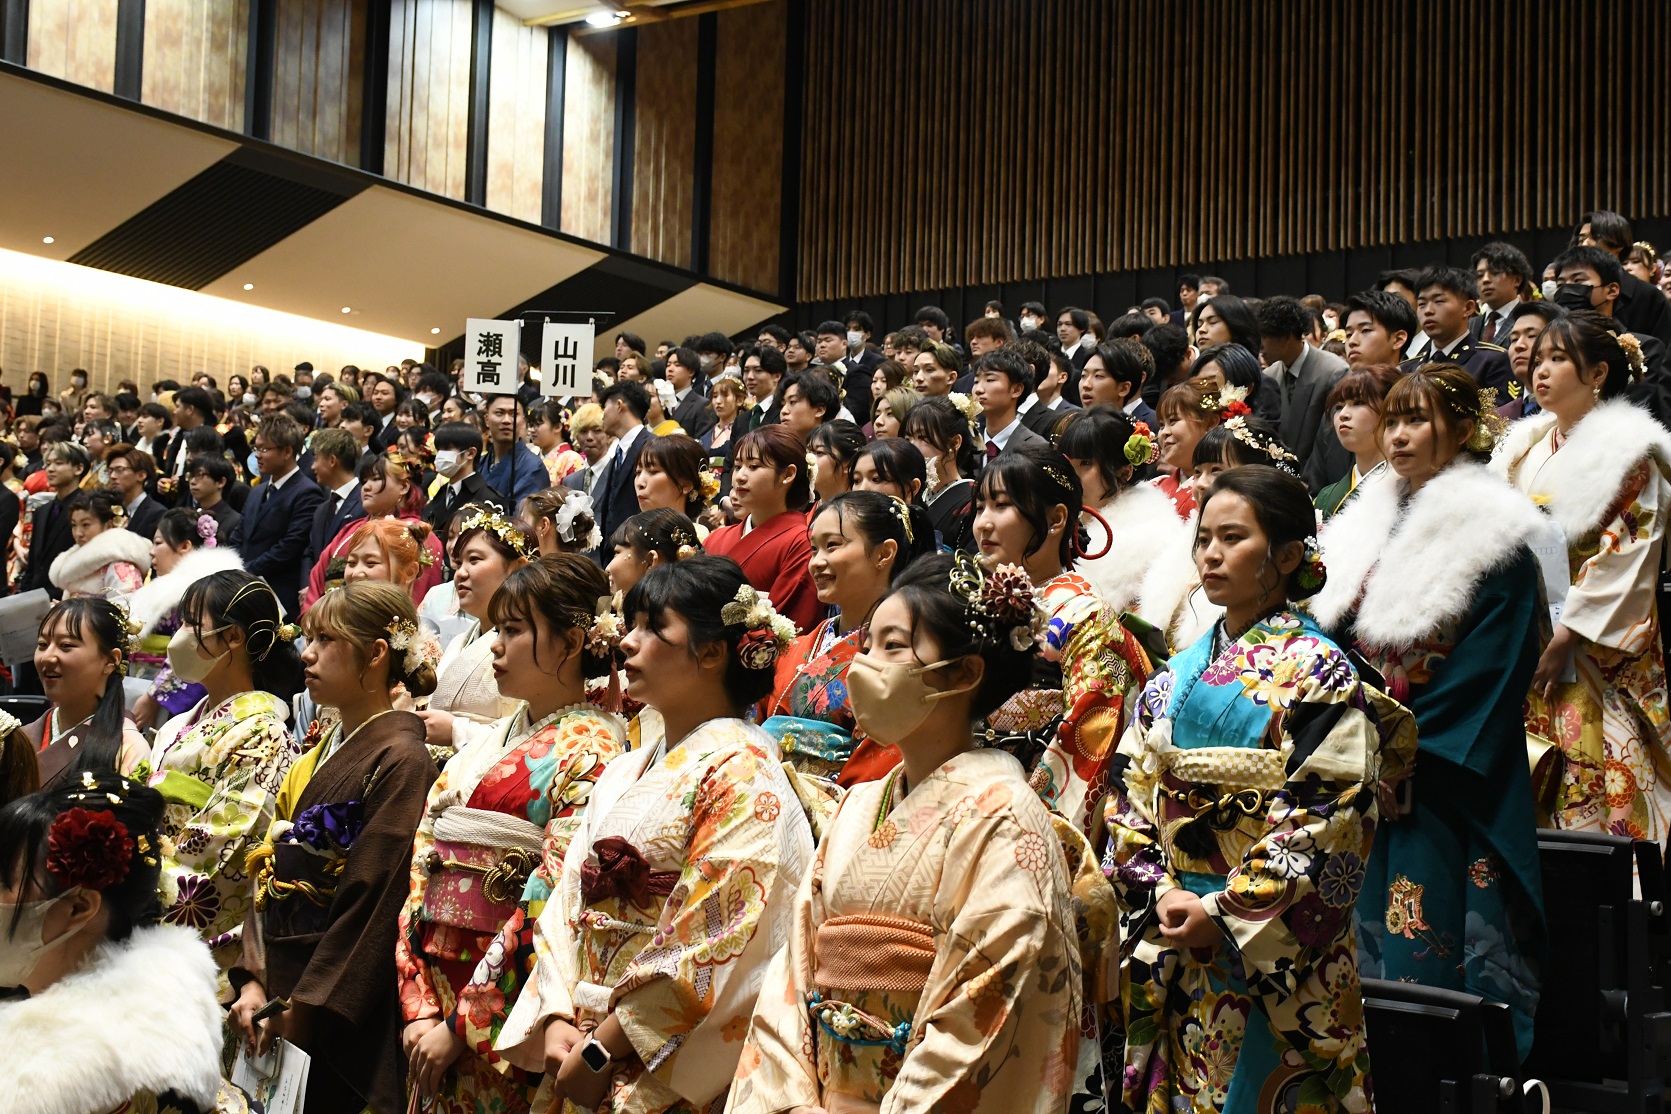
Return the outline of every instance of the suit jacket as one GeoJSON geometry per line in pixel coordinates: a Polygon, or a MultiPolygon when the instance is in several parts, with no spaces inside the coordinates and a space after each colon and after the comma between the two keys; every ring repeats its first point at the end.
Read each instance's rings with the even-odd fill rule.
{"type": "Polygon", "coordinates": [[[1480,387],[1495,389],[1500,397],[1506,397],[1506,386],[1514,378],[1506,351],[1497,345],[1475,340],[1466,334],[1449,356],[1440,357],[1436,346],[1430,345],[1426,355],[1401,362],[1400,371],[1407,374],[1430,362],[1446,362],[1458,364],[1471,375],[1480,387]]]}
{"type": "Polygon", "coordinates": [[[870,421],[874,407],[874,399],[871,392],[875,369],[883,360],[879,352],[866,348],[859,356],[850,356],[838,361],[836,366],[841,369],[840,381],[844,393],[842,401],[854,416],[853,420],[861,426],[870,421]],[[867,362],[864,356],[874,356],[874,362],[867,362]]]}
{"type": "Polygon", "coordinates": [[[1022,424],[1028,429],[1042,437],[1050,437],[1057,425],[1080,408],[1064,400],[1053,410],[1038,402],[1021,416],[1022,424]]]}
{"type": "Polygon", "coordinates": [[[600,558],[600,564],[608,563],[602,557],[616,529],[629,518],[638,513],[640,508],[635,488],[636,465],[643,448],[652,434],[648,428],[643,428],[623,454],[618,443],[612,450],[604,474],[599,480],[593,495],[593,502],[603,544],[593,555],[600,558]]]}
{"type": "Polygon", "coordinates": [[[217,537],[221,544],[230,544],[230,539],[241,518],[240,514],[224,496],[214,507],[205,510],[189,500],[181,505],[190,507],[200,513],[206,513],[214,519],[217,525],[217,537]]]}
{"type": "MultiPolygon", "coordinates": [[[[1050,447],[1051,443],[1048,438],[1030,429],[1022,421],[1012,430],[1001,452],[1006,452],[1021,446],[1037,446],[1050,447]]],[[[980,446],[984,454],[986,444],[986,433],[984,426],[980,432],[980,446]]]]}
{"type": "Polygon", "coordinates": [[[356,484],[353,490],[333,512],[332,504],[334,491],[322,489],[323,496],[314,514],[307,548],[303,561],[303,567],[311,571],[325,548],[343,527],[349,523],[366,517],[362,502],[360,485],[356,484]]]}
{"type": "Polygon", "coordinates": [[[447,523],[457,509],[468,504],[490,504],[503,513],[506,509],[504,497],[488,484],[479,472],[473,472],[459,484],[458,495],[454,495],[454,488],[450,483],[440,489],[425,507],[423,517],[437,535],[445,539],[447,523]]]}
{"type": "Polygon", "coordinates": [[[1671,348],[1671,304],[1661,291],[1626,271],[1623,277],[1620,295],[1614,306],[1614,315],[1630,332],[1654,337],[1663,345],[1671,348]]]}
{"type": "Polygon", "coordinates": [[[1160,424],[1156,412],[1148,402],[1140,401],[1127,415],[1135,422],[1141,422],[1147,424],[1152,433],[1158,431],[1160,424]]]}
{"type": "Polygon", "coordinates": [[[265,578],[290,616],[299,615],[299,597],[305,573],[302,562],[309,542],[314,514],[326,494],[314,481],[299,470],[276,489],[271,487],[272,480],[267,478],[253,491],[231,539],[231,544],[244,560],[246,570],[252,575],[265,578]]]}
{"type": "Polygon", "coordinates": [[[165,508],[159,500],[147,494],[142,497],[138,505],[128,517],[125,528],[148,540],[154,536],[157,523],[165,512],[165,508]]]}
{"type": "Polygon", "coordinates": [[[1281,405],[1278,427],[1281,440],[1299,459],[1302,466],[1310,457],[1322,422],[1329,418],[1327,403],[1328,395],[1348,370],[1347,362],[1334,354],[1306,345],[1291,371],[1279,362],[1266,370],[1266,381],[1262,393],[1272,394],[1281,405]]]}
{"type": "Polygon", "coordinates": [[[63,509],[63,501],[56,499],[35,509],[32,525],[30,550],[27,562],[19,578],[17,590],[20,594],[38,588],[45,588],[52,599],[62,598],[62,590],[50,582],[49,573],[53,560],[74,545],[69,513],[63,509]]]}
{"type": "Polygon", "coordinates": [[[391,415],[388,421],[377,430],[373,432],[369,447],[380,453],[396,443],[401,431],[391,415]]]}
{"type": "Polygon", "coordinates": [[[711,404],[701,391],[693,387],[670,415],[691,437],[699,439],[717,425],[717,418],[711,404]]]}
{"type": "Polygon", "coordinates": [[[1476,341],[1482,340],[1506,348],[1513,324],[1518,315],[1518,310],[1527,303],[1521,301],[1516,306],[1515,312],[1498,316],[1491,336],[1481,337],[1486,316],[1485,310],[1469,320],[1469,336],[1476,341]]]}

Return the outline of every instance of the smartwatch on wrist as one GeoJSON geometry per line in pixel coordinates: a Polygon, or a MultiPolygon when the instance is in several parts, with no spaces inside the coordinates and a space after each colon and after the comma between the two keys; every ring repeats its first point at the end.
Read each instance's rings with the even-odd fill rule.
{"type": "Polygon", "coordinates": [[[614,1059],[607,1049],[595,1037],[591,1037],[581,1047],[580,1052],[583,1062],[590,1071],[595,1074],[600,1074],[604,1072],[614,1063],[614,1059]]]}

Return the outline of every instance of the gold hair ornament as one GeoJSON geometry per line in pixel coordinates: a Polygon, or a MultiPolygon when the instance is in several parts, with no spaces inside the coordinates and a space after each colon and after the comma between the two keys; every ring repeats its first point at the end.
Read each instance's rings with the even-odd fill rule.
{"type": "Polygon", "coordinates": [[[728,626],[743,626],[745,630],[738,644],[738,659],[744,668],[752,670],[772,669],[780,655],[797,637],[794,623],[777,612],[769,597],[758,593],[749,583],[740,586],[733,600],[721,607],[721,621],[728,626]]]}
{"type": "Polygon", "coordinates": [[[459,532],[460,537],[472,530],[480,529],[493,534],[503,543],[512,548],[517,554],[525,559],[531,558],[535,552],[535,548],[526,533],[494,509],[482,509],[471,515],[462,525],[459,532]]]}

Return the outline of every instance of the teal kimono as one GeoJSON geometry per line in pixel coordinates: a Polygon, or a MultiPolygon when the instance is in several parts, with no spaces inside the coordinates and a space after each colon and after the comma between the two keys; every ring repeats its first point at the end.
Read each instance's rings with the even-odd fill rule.
{"type": "Polygon", "coordinates": [[[1173,658],[1170,670],[1151,677],[1117,753],[1108,822],[1111,836],[1105,867],[1122,902],[1121,1012],[1126,1034],[1121,1106],[1148,1114],[1255,1114],[1276,1109],[1368,1110],[1371,1093],[1352,914],[1375,829],[1382,742],[1368,693],[1346,655],[1306,616],[1285,610],[1263,620],[1215,657],[1212,631],[1173,658]],[[1223,937],[1211,948],[1181,949],[1160,933],[1155,905],[1175,887],[1195,893],[1223,937]]]}

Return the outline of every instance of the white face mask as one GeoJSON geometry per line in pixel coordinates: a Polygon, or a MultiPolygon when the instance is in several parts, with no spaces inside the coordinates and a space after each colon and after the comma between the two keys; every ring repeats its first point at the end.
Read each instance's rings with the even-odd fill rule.
{"type": "MultiPolygon", "coordinates": [[[[172,672],[184,682],[200,683],[230,654],[230,650],[212,658],[204,657],[202,641],[190,625],[181,626],[170,639],[167,650],[167,661],[172,672]]],[[[216,634],[228,628],[224,627],[205,632],[205,636],[216,634]]]]}
{"type": "Polygon", "coordinates": [[[257,398],[252,392],[246,392],[241,397],[241,401],[246,407],[255,405],[257,398]]]}
{"type": "Polygon", "coordinates": [[[1541,283],[1541,288],[1543,296],[1546,301],[1553,302],[1556,294],[1559,288],[1559,283],[1554,280],[1546,280],[1541,283]]]}
{"type": "Polygon", "coordinates": [[[72,382],[73,386],[78,389],[85,387],[87,383],[86,377],[80,376],[72,376],[72,382]]]}
{"type": "Polygon", "coordinates": [[[27,977],[47,954],[67,943],[73,933],[67,932],[50,942],[44,940],[45,920],[52,907],[76,891],[72,891],[52,899],[23,903],[19,906],[0,905],[0,987],[20,987],[27,977]],[[19,910],[16,926],[9,936],[3,934],[10,928],[14,908],[19,910]]]}
{"type": "Polygon", "coordinates": [[[1041,323],[1038,319],[1030,316],[1022,316],[1019,321],[1020,329],[1025,331],[1039,328],[1041,323]]]}
{"type": "Polygon", "coordinates": [[[460,450],[440,450],[435,454],[434,467],[438,474],[449,479],[453,478],[460,468],[462,463],[460,450]]]}
{"type": "Polygon", "coordinates": [[[849,348],[857,348],[862,345],[864,337],[862,332],[851,330],[846,331],[846,341],[849,348]]]}
{"type": "Polygon", "coordinates": [[[306,400],[310,399],[312,394],[311,387],[307,385],[300,385],[295,388],[295,397],[300,400],[306,400]]]}

